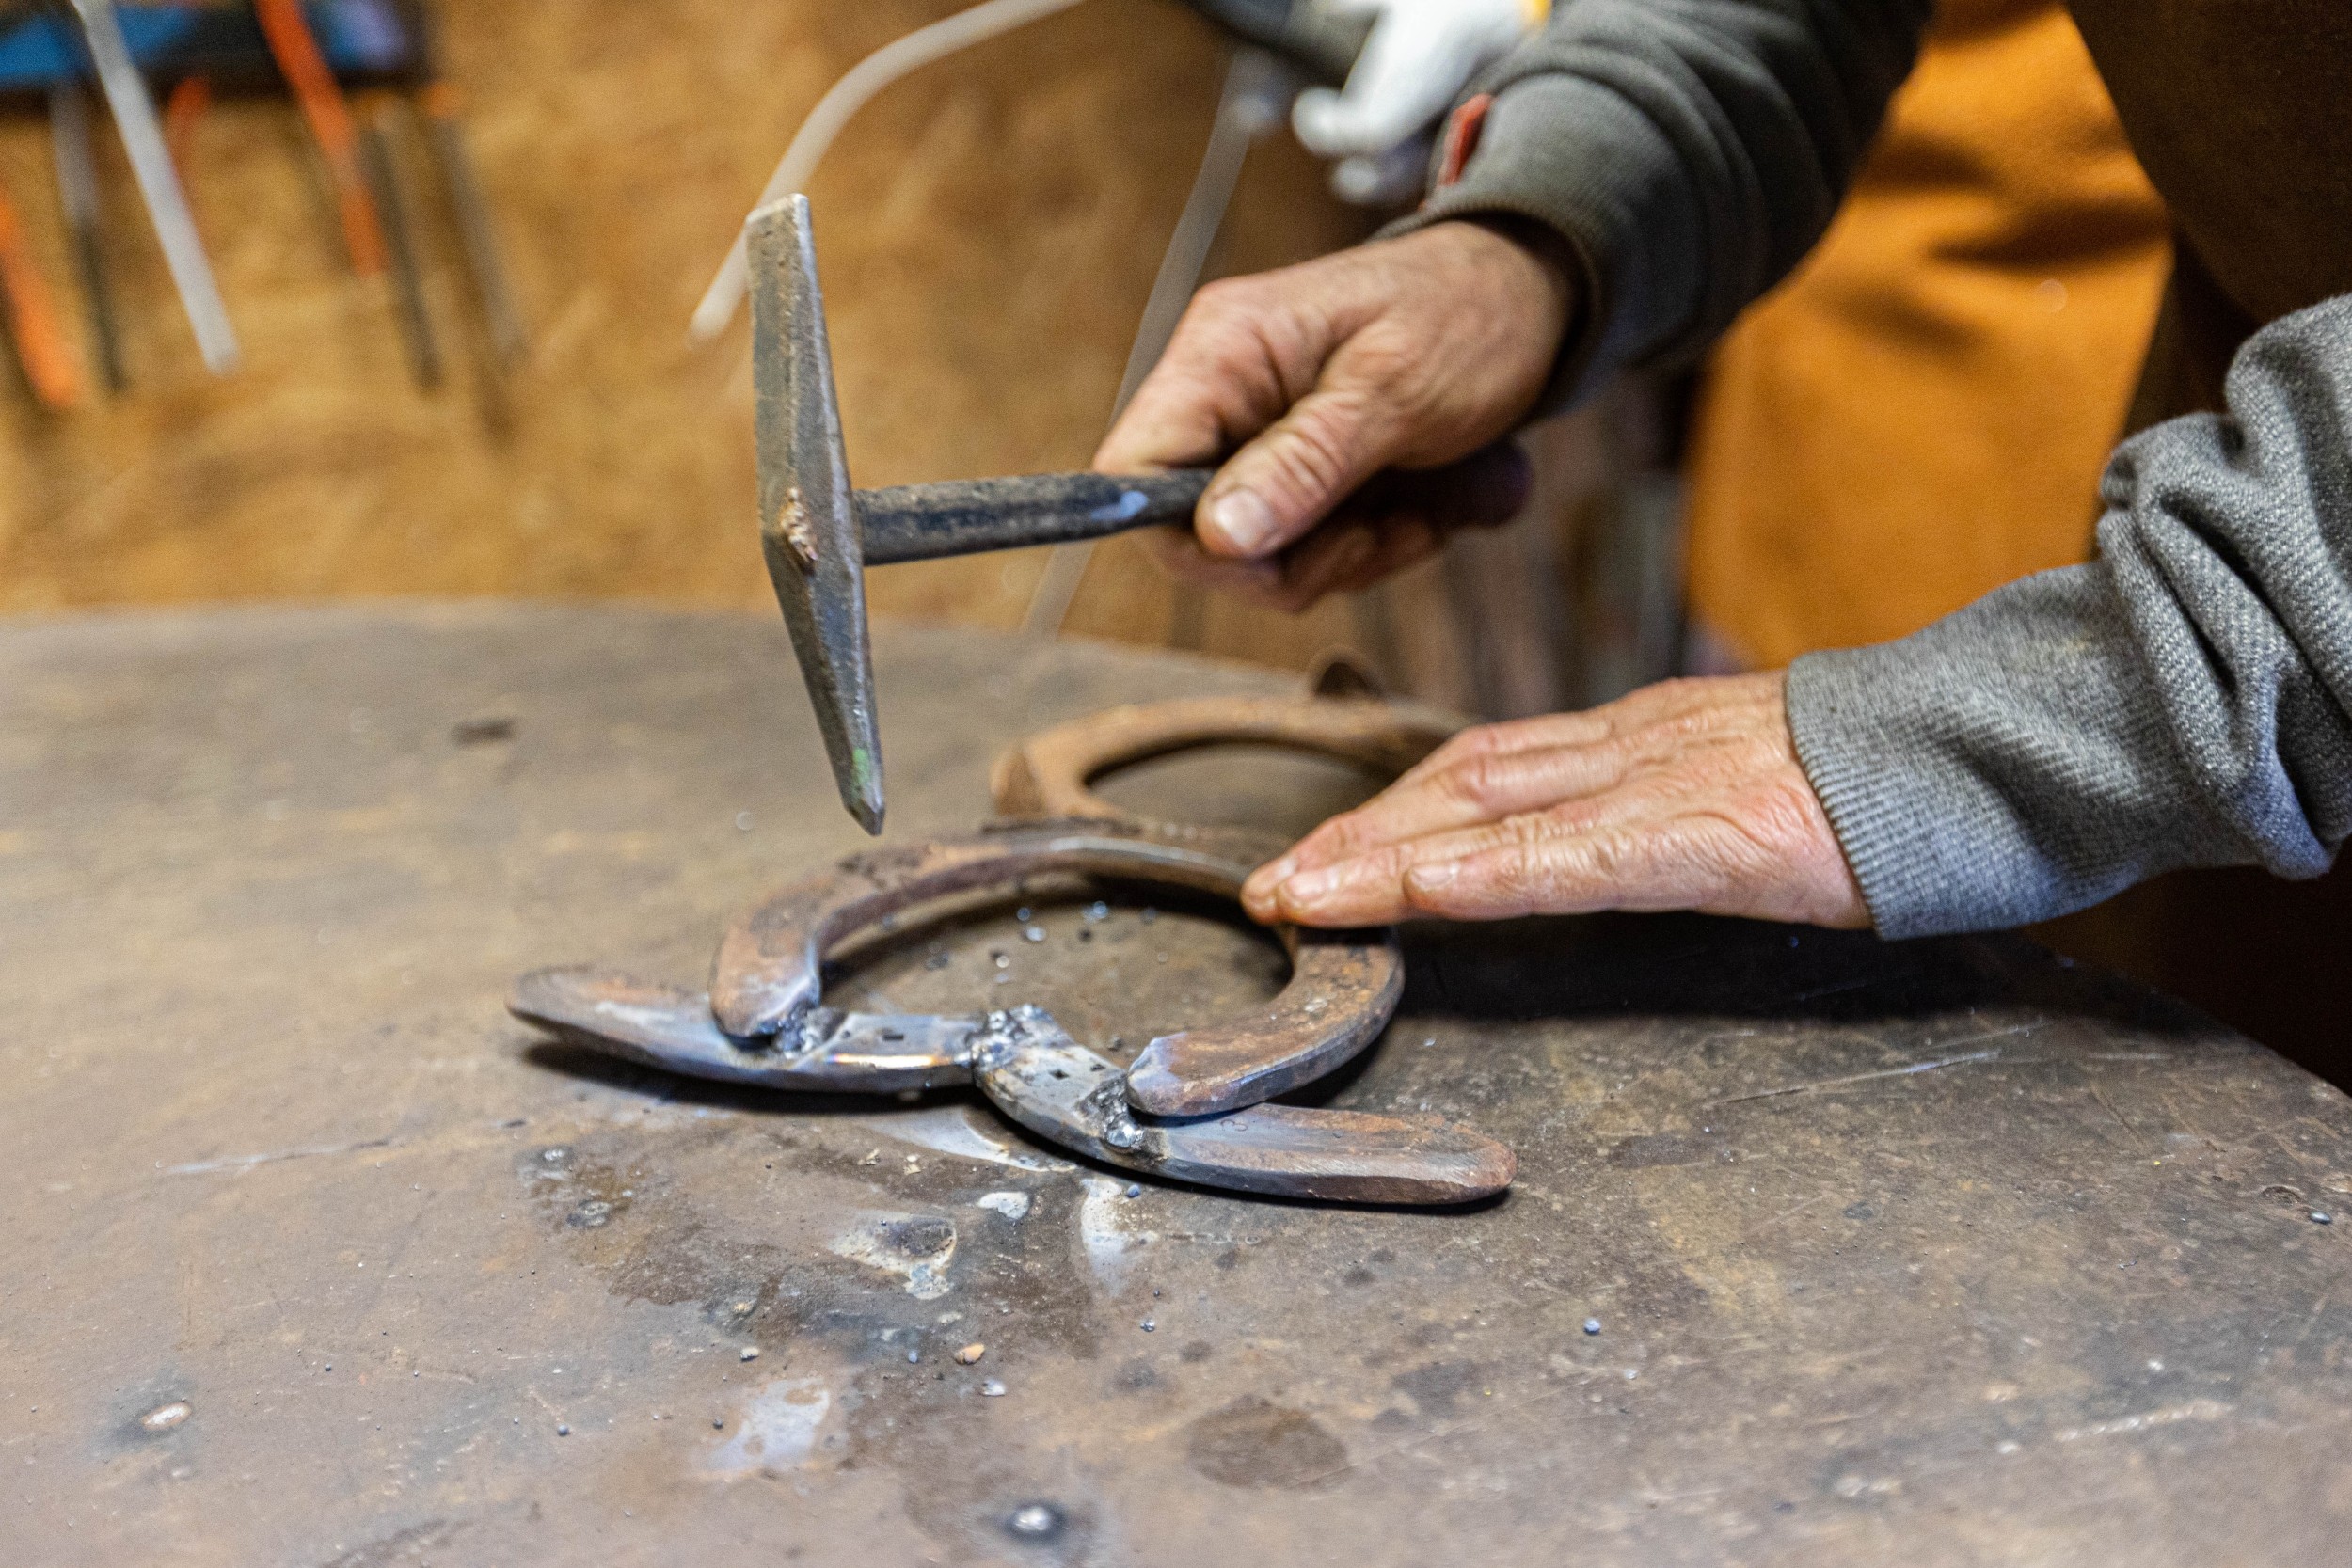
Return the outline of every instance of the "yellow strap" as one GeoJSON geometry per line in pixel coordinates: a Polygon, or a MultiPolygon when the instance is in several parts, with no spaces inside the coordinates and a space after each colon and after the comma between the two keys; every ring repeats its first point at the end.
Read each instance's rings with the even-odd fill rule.
{"type": "Polygon", "coordinates": [[[1551,0],[1522,0],[1528,26],[1532,29],[1541,27],[1549,20],[1552,8],[1551,0]]]}

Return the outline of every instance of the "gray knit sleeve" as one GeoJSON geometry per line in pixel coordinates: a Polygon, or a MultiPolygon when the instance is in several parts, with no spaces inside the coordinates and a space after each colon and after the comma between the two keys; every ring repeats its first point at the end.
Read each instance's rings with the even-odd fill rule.
{"type": "Polygon", "coordinates": [[[1504,215],[1536,221],[1555,233],[1584,274],[1586,308],[1549,404],[1569,403],[1620,369],[1694,356],[1799,261],[1827,227],[1895,89],[1910,71],[1932,0],[1565,0],[1550,24],[1484,76],[1475,88],[1496,95],[1476,150],[1459,177],[1392,233],[1450,217],[1504,215]]]}
{"type": "Polygon", "coordinates": [[[2026,578],[1899,642],[1802,657],[1788,677],[1788,706],[1800,757],[1824,802],[1883,935],[1907,936],[2011,926],[2084,908],[2148,877],[2185,866],[2256,863],[2289,878],[2320,875],[2352,827],[2352,295],[2274,322],[2243,347],[2227,381],[2228,415],[2198,415],[2156,426],[2119,447],[2104,481],[2098,560],[2026,578]]]}

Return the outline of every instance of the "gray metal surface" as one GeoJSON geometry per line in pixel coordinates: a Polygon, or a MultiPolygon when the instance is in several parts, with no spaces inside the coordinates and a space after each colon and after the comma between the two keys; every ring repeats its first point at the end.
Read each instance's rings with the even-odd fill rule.
{"type": "MultiPolygon", "coordinates": [[[[2351,1511],[2352,1104],[2270,1054],[2168,1004],[2003,941],[1912,943],[1689,919],[1574,921],[1412,937],[1400,1019],[1326,1103],[1448,1115],[1514,1144],[1521,1175],[1503,1199],[1468,1212],[1368,1212],[1216,1195],[1072,1164],[948,1091],[914,1103],[787,1098],[643,1073],[542,1042],[500,1010],[508,980],[534,965],[601,956],[692,982],[717,927],[770,887],[856,847],[771,626],[756,619],[486,608],[122,616],[14,625],[0,641],[0,1560],[45,1564],[903,1563],[2298,1564],[2342,1561],[2351,1511]]],[[[1027,923],[984,909],[853,955],[829,999],[911,1011],[1035,1002],[1104,1054],[1277,989],[1279,953],[1209,911],[1038,906],[1027,923]]],[[[944,631],[880,639],[904,838],[975,821],[990,754],[1017,734],[1109,703],[1290,684],[1200,661],[944,631]]],[[[1193,756],[1106,790],[1159,814],[1311,816],[1348,785],[1327,765],[1193,756]]]]}

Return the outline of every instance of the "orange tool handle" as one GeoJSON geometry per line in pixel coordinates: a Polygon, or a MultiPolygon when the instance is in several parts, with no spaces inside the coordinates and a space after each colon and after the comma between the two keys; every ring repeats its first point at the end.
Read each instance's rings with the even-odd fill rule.
{"type": "Polygon", "coordinates": [[[296,0],[254,0],[257,16],[278,67],[290,84],[326,159],[336,187],[342,222],[354,270],[363,277],[379,277],[387,267],[387,247],[378,215],[360,164],[356,132],[340,88],[296,0]]]}
{"type": "Polygon", "coordinates": [[[204,76],[187,76],[177,82],[169,95],[164,112],[166,141],[184,187],[190,183],[194,149],[194,140],[199,123],[210,106],[213,95],[209,81],[204,76]]]}
{"type": "Polygon", "coordinates": [[[27,381],[40,403],[52,410],[72,407],[81,400],[80,378],[45,282],[31,258],[13,204],[0,192],[0,290],[6,293],[10,329],[27,381]]]}

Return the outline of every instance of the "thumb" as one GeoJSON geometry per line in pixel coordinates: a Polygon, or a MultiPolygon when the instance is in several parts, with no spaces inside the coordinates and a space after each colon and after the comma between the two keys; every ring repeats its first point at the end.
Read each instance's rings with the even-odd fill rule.
{"type": "Polygon", "coordinates": [[[1203,495],[1196,513],[1197,532],[1204,548],[1214,555],[1251,559],[1272,555],[1307,532],[1368,479],[1387,465],[1394,446],[1391,420],[1376,415],[1367,388],[1325,385],[1309,393],[1225,464],[1203,495]]]}

